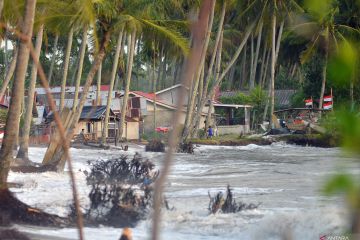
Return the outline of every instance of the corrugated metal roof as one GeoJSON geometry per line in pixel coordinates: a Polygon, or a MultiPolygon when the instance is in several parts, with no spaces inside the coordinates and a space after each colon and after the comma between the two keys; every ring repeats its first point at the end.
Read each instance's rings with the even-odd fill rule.
{"type": "MultiPolygon", "coordinates": [[[[285,107],[290,106],[291,102],[291,98],[296,92],[296,90],[275,90],[275,99],[276,103],[280,105],[280,107],[285,107]]],[[[249,95],[250,91],[222,91],[224,92],[220,92],[220,97],[233,97],[239,94],[240,93],[247,95],[249,95]]],[[[268,91],[263,91],[267,94],[268,94],[268,91]]]]}

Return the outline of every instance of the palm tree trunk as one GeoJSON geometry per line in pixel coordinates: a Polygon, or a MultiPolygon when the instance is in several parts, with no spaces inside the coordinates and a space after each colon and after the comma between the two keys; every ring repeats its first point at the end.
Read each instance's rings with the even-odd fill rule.
{"type": "Polygon", "coordinates": [[[269,50],[267,54],[267,55],[264,71],[262,81],[262,87],[265,87],[267,81],[266,80],[267,76],[268,78],[268,68],[270,64],[271,51],[269,50]]]}
{"type": "Polygon", "coordinates": [[[275,71],[276,51],[276,15],[273,15],[272,20],[272,44],[271,67],[271,78],[270,83],[271,81],[270,100],[271,98],[270,105],[270,122],[269,126],[270,128],[274,127],[272,125],[274,124],[272,120],[272,114],[274,113],[275,97],[274,89],[275,83],[275,71]]]}
{"type": "Polygon", "coordinates": [[[86,25],[83,30],[82,41],[80,49],[80,53],[78,65],[76,81],[75,87],[74,100],[73,105],[73,109],[74,111],[77,107],[79,95],[79,90],[81,81],[83,66],[86,48],[87,40],[87,32],[88,28],[86,25]]]}
{"type": "Polygon", "coordinates": [[[123,58],[124,49],[126,40],[126,35],[123,34],[122,45],[121,44],[119,59],[120,61],[118,65],[118,72],[117,76],[115,80],[114,87],[115,90],[118,90],[119,88],[119,82],[121,78],[123,70],[124,66],[123,68],[124,63],[123,58]]]}
{"type": "MultiPolygon", "coordinates": [[[[202,69],[204,66],[206,55],[208,48],[209,43],[212,30],[214,15],[215,9],[215,5],[216,1],[213,1],[212,4],[211,8],[211,12],[208,24],[208,30],[206,34],[202,51],[200,64],[194,76],[194,87],[191,93],[190,100],[190,104],[188,104],[184,127],[183,137],[183,141],[187,139],[189,135],[190,131],[190,126],[195,124],[195,120],[192,116],[194,107],[195,107],[195,102],[198,91],[198,89],[199,81],[202,69]]],[[[203,110],[198,108],[198,112],[203,112],[201,111],[203,110]]]]}
{"type": "Polygon", "coordinates": [[[36,0],[26,0],[25,13],[21,33],[28,37],[27,41],[21,42],[19,48],[18,58],[15,72],[16,72],[14,81],[12,89],[12,96],[6,122],[5,128],[5,132],[0,153],[0,189],[7,189],[7,179],[10,167],[13,157],[13,146],[14,146],[17,135],[18,137],[21,106],[22,101],[24,94],[25,77],[29,58],[29,54],[28,41],[31,41],[34,20],[36,0]]]}
{"type": "Polygon", "coordinates": [[[319,109],[322,109],[323,107],[323,101],[325,89],[326,84],[327,68],[328,57],[329,47],[329,31],[328,28],[326,34],[325,38],[324,55],[324,64],[322,74],[322,82],[320,96],[319,105],[319,109]]]}
{"type": "Polygon", "coordinates": [[[36,41],[35,50],[36,56],[36,60],[33,61],[31,73],[31,79],[29,85],[27,104],[25,112],[24,121],[24,125],[21,132],[20,145],[20,146],[19,150],[17,154],[17,158],[19,158],[23,159],[27,161],[29,160],[28,158],[29,138],[31,125],[34,100],[35,89],[37,77],[37,65],[33,62],[37,62],[39,59],[40,54],[41,50],[43,35],[44,25],[42,24],[39,29],[37,34],[36,41]]]}
{"type": "Polygon", "coordinates": [[[106,139],[108,131],[108,126],[110,111],[111,102],[112,98],[112,94],[115,80],[116,76],[116,71],[117,73],[119,59],[121,46],[122,44],[122,40],[124,28],[122,28],[119,34],[117,41],[116,51],[114,56],[114,60],[112,68],[110,83],[108,94],[107,101],[105,116],[103,129],[102,134],[102,139],[101,144],[104,145],[106,144],[106,139]]]}
{"type": "Polygon", "coordinates": [[[61,84],[61,88],[60,107],[60,111],[62,111],[64,107],[65,103],[65,91],[69,66],[71,52],[73,37],[73,28],[71,28],[68,34],[68,37],[66,50],[64,64],[63,75],[61,84]]]}
{"type": "MultiPolygon", "coordinates": [[[[216,65],[215,70],[216,68],[216,74],[215,79],[216,81],[219,77],[221,69],[222,51],[223,34],[222,32],[221,39],[220,44],[219,44],[217,56],[216,65]]],[[[215,95],[215,90],[210,97],[210,102],[207,115],[205,127],[205,130],[206,132],[209,127],[210,126],[214,124],[210,121],[212,120],[211,118],[213,106],[213,102],[215,95]]]]}
{"type": "MultiPolygon", "coordinates": [[[[101,90],[101,86],[102,68],[102,64],[101,62],[97,71],[97,82],[96,95],[95,106],[101,106],[101,94],[100,96],[101,90]]],[[[99,129],[98,123],[95,123],[94,130],[97,139],[97,136],[99,129]]]]}
{"type": "Polygon", "coordinates": [[[18,44],[13,44],[13,57],[7,72],[6,75],[6,76],[2,85],[0,93],[0,100],[3,97],[11,79],[14,73],[17,61],[18,50],[17,45],[18,44]]]}
{"type": "Polygon", "coordinates": [[[133,30],[131,34],[128,35],[128,47],[130,47],[129,52],[129,60],[127,64],[127,71],[126,80],[125,91],[122,104],[121,111],[120,125],[119,134],[119,139],[122,139],[123,132],[125,125],[125,121],[127,105],[129,92],[130,85],[132,72],[132,68],[133,64],[135,47],[136,37],[136,30],[133,30]]]}
{"type": "Polygon", "coordinates": [[[213,67],[214,65],[218,47],[222,33],[223,26],[225,17],[226,9],[226,1],[223,1],[223,2],[220,19],[218,27],[217,36],[216,34],[215,44],[210,62],[205,80],[204,81],[204,87],[203,96],[201,97],[206,98],[207,96],[209,83],[212,76],[213,71],[213,67]]]}
{"type": "Polygon", "coordinates": [[[101,106],[102,102],[101,104],[101,86],[102,70],[102,63],[100,63],[97,73],[97,80],[96,97],[96,106],[101,106]]]}
{"type": "Polygon", "coordinates": [[[259,83],[259,84],[262,89],[263,85],[262,81],[263,77],[264,71],[267,55],[267,51],[265,47],[266,46],[264,46],[262,58],[260,59],[262,59],[261,62],[262,62],[260,68],[259,83]]]}
{"type": "Polygon", "coordinates": [[[55,36],[53,48],[53,52],[52,59],[49,72],[48,76],[48,80],[50,87],[51,85],[51,83],[53,72],[54,67],[56,58],[57,45],[58,45],[59,34],[56,34],[55,36]]]}
{"type": "Polygon", "coordinates": [[[249,83],[249,87],[251,90],[254,86],[254,83],[251,82],[252,78],[252,73],[254,66],[254,43],[253,34],[251,34],[250,45],[250,70],[249,83]]]}
{"type": "Polygon", "coordinates": [[[258,62],[259,52],[261,43],[262,33],[263,23],[261,20],[259,28],[259,32],[257,40],[257,44],[256,47],[254,60],[253,67],[251,70],[250,83],[250,89],[254,88],[255,84],[255,80],[256,76],[258,62]]]}

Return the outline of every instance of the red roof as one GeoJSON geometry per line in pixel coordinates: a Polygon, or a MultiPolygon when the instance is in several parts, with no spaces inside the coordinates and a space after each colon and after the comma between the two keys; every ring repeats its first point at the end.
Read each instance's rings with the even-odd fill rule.
{"type": "MultiPolygon", "coordinates": [[[[134,93],[141,96],[151,100],[154,100],[155,96],[156,96],[155,93],[147,93],[140,91],[131,91],[134,93]]],[[[156,100],[159,100],[157,97],[156,100]]]]}

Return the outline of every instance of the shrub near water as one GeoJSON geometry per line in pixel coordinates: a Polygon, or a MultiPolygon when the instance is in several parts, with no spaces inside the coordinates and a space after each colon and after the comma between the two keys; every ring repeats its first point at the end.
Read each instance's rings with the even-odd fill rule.
{"type": "Polygon", "coordinates": [[[154,171],[155,166],[151,161],[142,158],[139,154],[135,154],[133,159],[129,160],[127,156],[121,156],[117,159],[105,160],[98,161],[93,163],[89,162],[92,170],[87,175],[87,184],[91,185],[91,191],[89,195],[90,201],[90,206],[84,215],[89,224],[104,224],[118,227],[135,226],[137,222],[145,217],[149,208],[152,204],[152,189],[150,184],[155,181],[158,175],[158,171],[154,171]]]}
{"type": "Polygon", "coordinates": [[[148,152],[165,152],[165,145],[161,140],[157,139],[153,139],[152,141],[151,139],[145,147],[145,151],[148,152]]]}

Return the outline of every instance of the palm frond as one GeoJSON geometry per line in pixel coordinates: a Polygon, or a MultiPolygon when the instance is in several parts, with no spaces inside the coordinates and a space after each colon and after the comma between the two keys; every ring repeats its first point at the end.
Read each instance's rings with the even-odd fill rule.
{"type": "Polygon", "coordinates": [[[174,44],[180,48],[184,54],[187,54],[189,51],[189,46],[188,42],[181,34],[177,32],[160,25],[156,24],[154,21],[150,20],[142,19],[140,19],[138,20],[147,26],[155,30],[160,34],[171,41],[174,44]]]}

